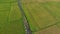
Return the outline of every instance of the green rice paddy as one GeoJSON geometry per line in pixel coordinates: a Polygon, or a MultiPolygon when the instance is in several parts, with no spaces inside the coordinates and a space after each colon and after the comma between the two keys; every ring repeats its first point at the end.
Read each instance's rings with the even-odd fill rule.
{"type": "Polygon", "coordinates": [[[33,32],[42,31],[40,30],[45,29],[54,25],[56,25],[60,27],[60,23],[59,25],[60,21],[60,2],[28,2],[26,1],[22,3],[23,7],[24,10],[28,21],[30,26],[30,28],[32,31],[33,32]]]}
{"type": "MultiPolygon", "coordinates": [[[[26,0],[27,1],[23,1],[22,4],[23,9],[27,18],[28,22],[30,26],[30,30],[31,29],[33,33],[41,30],[49,27],[55,25],[57,25],[58,28],[60,28],[60,2],[34,2],[36,1],[33,2],[29,1],[29,2],[26,0]]],[[[0,0],[0,34],[25,34],[24,24],[23,23],[23,19],[22,15],[18,6],[17,0],[0,0]]]]}
{"type": "Polygon", "coordinates": [[[0,0],[0,34],[25,34],[25,31],[23,22],[21,13],[17,3],[17,1],[13,0],[0,0]]]}

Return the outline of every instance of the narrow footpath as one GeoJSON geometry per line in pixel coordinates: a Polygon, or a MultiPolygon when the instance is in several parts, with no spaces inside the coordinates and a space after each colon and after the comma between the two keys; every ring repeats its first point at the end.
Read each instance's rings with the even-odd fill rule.
{"type": "Polygon", "coordinates": [[[23,17],[24,27],[25,25],[25,30],[26,34],[32,34],[32,32],[29,25],[27,18],[22,7],[21,2],[22,1],[18,0],[18,5],[21,11],[23,17]]]}

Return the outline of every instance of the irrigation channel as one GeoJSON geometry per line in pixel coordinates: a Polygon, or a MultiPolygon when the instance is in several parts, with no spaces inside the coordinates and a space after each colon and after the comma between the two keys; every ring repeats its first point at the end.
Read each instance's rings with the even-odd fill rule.
{"type": "Polygon", "coordinates": [[[25,30],[26,34],[32,34],[32,32],[29,25],[27,18],[22,7],[21,0],[18,0],[18,5],[21,11],[22,17],[23,15],[23,19],[25,30]]]}

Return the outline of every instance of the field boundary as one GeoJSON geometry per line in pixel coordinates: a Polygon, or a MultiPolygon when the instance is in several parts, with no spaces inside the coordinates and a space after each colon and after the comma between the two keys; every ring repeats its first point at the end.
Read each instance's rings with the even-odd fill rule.
{"type": "Polygon", "coordinates": [[[27,18],[22,7],[21,2],[20,0],[16,1],[18,2],[18,7],[20,8],[23,19],[24,24],[25,28],[26,34],[32,34],[32,32],[29,25],[27,18]]]}

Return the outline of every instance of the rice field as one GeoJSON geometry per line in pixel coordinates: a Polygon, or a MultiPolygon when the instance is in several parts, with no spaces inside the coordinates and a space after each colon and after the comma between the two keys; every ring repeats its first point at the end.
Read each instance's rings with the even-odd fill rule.
{"type": "MultiPolygon", "coordinates": [[[[53,34],[51,33],[56,34],[60,33],[60,4],[59,0],[58,1],[56,0],[51,1],[45,0],[21,0],[22,6],[22,7],[27,18],[27,20],[29,24],[31,30],[33,34],[53,34]],[[56,1],[57,1],[57,2],[56,3],[56,1]]],[[[0,34],[25,34],[26,32],[25,33],[25,28],[23,22],[23,17],[18,6],[17,0],[0,0],[0,34]]]]}
{"type": "Polygon", "coordinates": [[[16,0],[0,0],[0,34],[25,34],[25,31],[23,21],[21,13],[16,0]]]}
{"type": "MultiPolygon", "coordinates": [[[[30,28],[32,31],[33,32],[38,32],[40,33],[38,34],[42,33],[38,31],[40,31],[44,29],[48,28],[55,25],[58,27],[59,31],[57,32],[60,32],[60,28],[59,30],[60,26],[60,23],[59,25],[60,19],[60,4],[59,6],[60,2],[52,1],[48,2],[48,1],[41,2],[34,0],[25,0],[27,1],[22,0],[22,3],[24,11],[30,26],[30,28]]],[[[49,32],[45,33],[47,34],[49,32]]],[[[43,31],[42,34],[44,33],[43,31]]],[[[55,28],[55,30],[56,30],[56,29],[55,28]]],[[[38,33],[36,33],[36,34],[37,34],[38,33]]]]}

